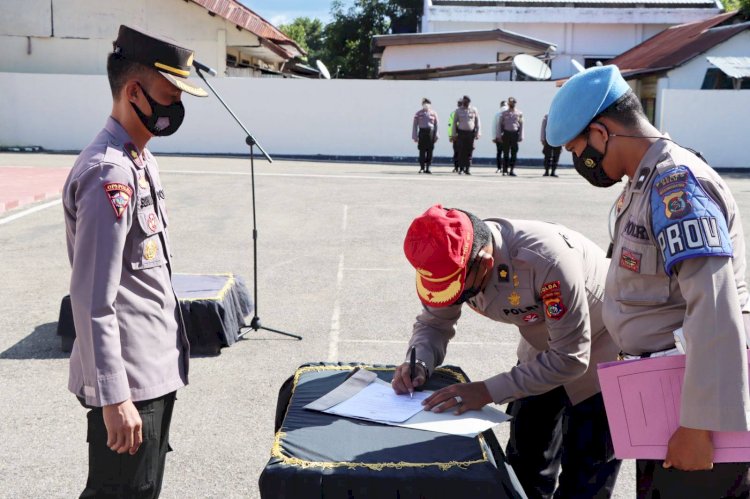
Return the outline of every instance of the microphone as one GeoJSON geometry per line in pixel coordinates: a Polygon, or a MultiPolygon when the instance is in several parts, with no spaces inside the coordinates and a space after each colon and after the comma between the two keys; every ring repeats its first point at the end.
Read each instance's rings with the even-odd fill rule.
{"type": "Polygon", "coordinates": [[[192,64],[195,69],[199,71],[203,71],[206,72],[212,76],[217,76],[217,72],[216,70],[201,63],[196,60],[194,60],[192,64]]]}

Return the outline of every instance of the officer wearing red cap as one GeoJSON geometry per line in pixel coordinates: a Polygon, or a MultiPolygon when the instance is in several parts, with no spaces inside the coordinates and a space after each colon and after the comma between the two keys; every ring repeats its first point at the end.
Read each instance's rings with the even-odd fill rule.
{"type": "Polygon", "coordinates": [[[70,360],[69,388],[88,410],[89,475],[82,497],[156,498],[160,492],[166,455],[169,448],[169,430],[176,390],[188,383],[189,346],[178,303],[171,282],[171,256],[165,195],[156,161],[145,146],[152,137],[169,135],[177,131],[184,118],[181,92],[204,97],[207,92],[188,81],[194,52],[168,41],[122,25],[106,65],[114,104],[104,128],[79,155],[64,186],[63,200],[69,256],[72,268],[70,294],[76,334],[70,360]]]}
{"type": "Polygon", "coordinates": [[[549,145],[562,146],[573,153],[574,168],[593,185],[607,188],[626,178],[626,183],[613,208],[614,224],[611,262],[606,282],[604,313],[605,323],[627,358],[677,354],[675,333],[684,335],[686,365],[681,394],[679,426],[672,434],[664,460],[638,460],[636,464],[639,498],[701,497],[750,497],[750,463],[713,463],[712,431],[740,432],[750,431],[750,390],[748,386],[747,342],[750,335],[750,295],[746,279],[745,238],[737,202],[723,179],[699,155],[674,143],[649,122],[637,97],[614,65],[588,69],[570,78],[552,100],[546,129],[549,145]]]}
{"type": "Polygon", "coordinates": [[[458,414],[492,403],[509,403],[508,412],[514,417],[506,455],[529,497],[610,497],[621,465],[614,455],[596,371],[597,363],[615,360],[618,351],[604,326],[601,315],[604,283],[608,262],[601,248],[581,235],[562,226],[543,222],[500,219],[480,220],[470,213],[435,205],[413,221],[404,240],[404,253],[416,271],[416,291],[424,307],[415,323],[409,346],[417,348],[418,375],[411,381],[408,361],[397,368],[392,384],[395,391],[403,394],[423,384],[437,365],[444,361],[448,344],[455,334],[463,303],[491,320],[516,325],[522,337],[518,350],[518,365],[481,382],[455,385],[437,391],[425,400],[426,408],[436,411],[455,410],[458,414]]]}

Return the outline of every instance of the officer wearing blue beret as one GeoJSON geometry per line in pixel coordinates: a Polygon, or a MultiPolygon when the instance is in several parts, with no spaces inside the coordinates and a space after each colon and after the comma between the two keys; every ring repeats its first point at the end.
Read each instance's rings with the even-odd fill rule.
{"type": "Polygon", "coordinates": [[[686,366],[682,389],[679,425],[670,438],[664,461],[637,460],[638,498],[746,497],[750,496],[750,463],[713,463],[712,431],[750,431],[750,405],[746,345],[750,327],[750,300],[745,275],[745,242],[738,206],[726,183],[699,155],[674,143],[648,122],[639,101],[615,66],[602,66],[579,73],[566,82],[552,101],[546,129],[548,143],[572,151],[575,169],[593,185],[606,188],[626,179],[624,187],[613,208],[614,225],[611,260],[606,283],[603,315],[606,326],[621,349],[623,359],[678,354],[676,338],[685,335],[686,366]]]}

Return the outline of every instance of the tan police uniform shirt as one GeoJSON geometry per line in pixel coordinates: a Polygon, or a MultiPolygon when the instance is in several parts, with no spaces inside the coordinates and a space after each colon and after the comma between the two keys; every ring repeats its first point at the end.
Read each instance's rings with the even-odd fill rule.
{"type": "Polygon", "coordinates": [[[502,113],[500,117],[500,134],[507,131],[518,132],[518,136],[519,140],[523,140],[524,136],[523,117],[523,113],[516,108],[512,109],[509,108],[502,113]]]}
{"type": "Polygon", "coordinates": [[[437,114],[431,109],[427,110],[421,108],[414,116],[412,128],[412,139],[417,141],[420,129],[430,129],[434,141],[438,140],[438,128],[439,126],[437,114]]]}
{"type": "Polygon", "coordinates": [[[80,154],[64,186],[63,200],[68,253],[72,268],[70,292],[76,335],[70,360],[69,390],[93,406],[103,406],[121,402],[129,398],[135,401],[152,399],[171,392],[187,384],[189,348],[171,278],[167,212],[156,160],[148,150],[137,152],[127,133],[117,121],[110,117],[105,127],[80,154]]]}
{"type": "Polygon", "coordinates": [[[466,131],[475,131],[475,137],[480,134],[480,118],[477,109],[472,106],[467,107],[460,107],[455,110],[453,137],[457,136],[457,130],[466,131]]]}
{"type": "MultiPolygon", "coordinates": [[[[608,262],[602,249],[581,235],[561,225],[537,221],[488,219],[493,241],[494,269],[485,290],[466,303],[472,309],[494,321],[516,325],[522,337],[518,350],[519,364],[508,371],[489,378],[485,382],[494,402],[500,404],[528,396],[542,394],[562,385],[574,405],[600,392],[596,370],[597,363],[615,360],[618,350],[603,325],[601,310],[608,262]]],[[[463,305],[454,305],[442,308],[425,307],[417,318],[409,345],[416,347],[417,357],[428,365],[430,372],[445,359],[447,346],[456,333],[456,325],[461,315],[463,305]]]]}
{"type": "Polygon", "coordinates": [[[673,330],[682,327],[685,333],[687,357],[679,424],[686,427],[719,431],[745,431],[750,429],[746,336],[741,310],[750,310],[749,298],[745,276],[745,241],[737,204],[722,178],[693,153],[667,140],[659,140],[652,145],[640,163],[635,178],[629,181],[615,206],[616,219],[612,258],[606,284],[604,321],[615,340],[626,354],[639,354],[671,349],[674,345],[673,330]]]}

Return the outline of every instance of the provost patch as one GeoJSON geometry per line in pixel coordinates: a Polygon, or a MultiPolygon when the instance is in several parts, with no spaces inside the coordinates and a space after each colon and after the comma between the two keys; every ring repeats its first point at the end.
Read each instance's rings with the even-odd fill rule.
{"type": "Polygon", "coordinates": [[[118,219],[122,216],[129,203],[133,193],[133,189],[128,185],[120,183],[108,183],[103,186],[106,193],[118,219]]]}
{"type": "Polygon", "coordinates": [[[566,308],[562,300],[560,281],[553,281],[543,284],[540,293],[543,302],[546,316],[551,319],[558,320],[563,317],[566,311],[566,308]]]}

